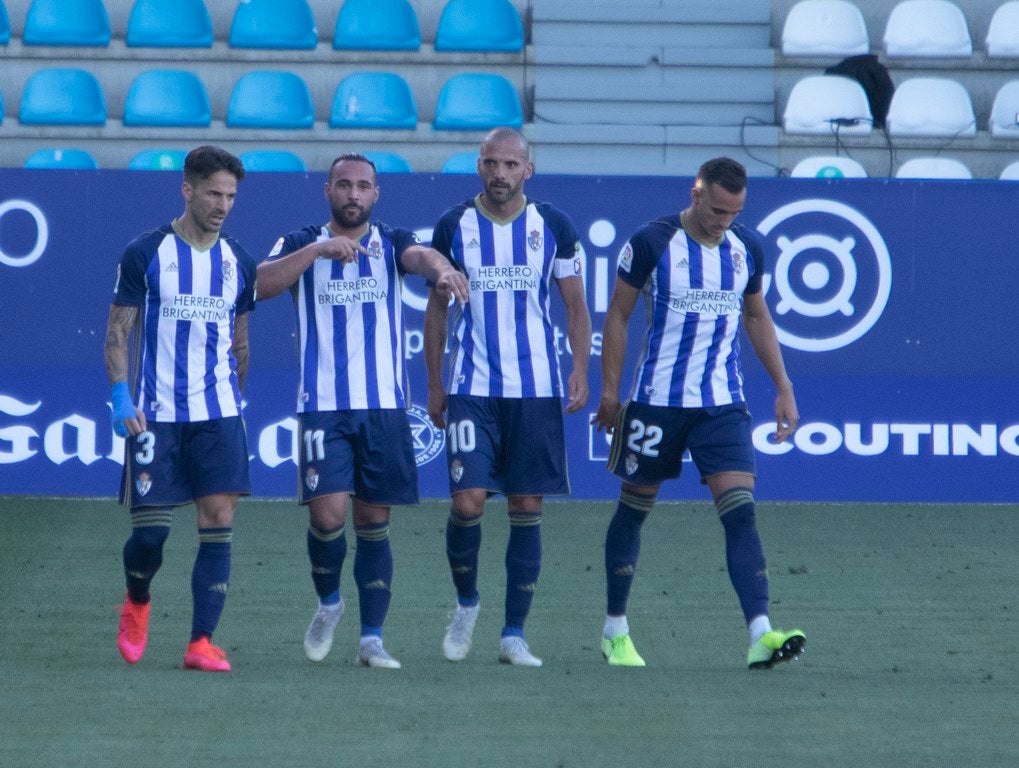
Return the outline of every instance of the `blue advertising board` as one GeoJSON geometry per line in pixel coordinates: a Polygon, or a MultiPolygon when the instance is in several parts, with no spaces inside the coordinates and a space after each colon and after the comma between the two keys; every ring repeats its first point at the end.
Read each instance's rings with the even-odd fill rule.
{"type": "MultiPolygon", "coordinates": [[[[755,422],[759,499],[842,501],[1019,502],[1019,358],[1013,308],[1019,280],[1019,253],[1008,223],[1019,210],[1019,183],[995,182],[754,179],[740,220],[760,232],[770,247],[764,284],[801,411],[802,423],[792,442],[771,443],[773,388],[747,343],[743,344],[748,397],[755,422]]],[[[117,263],[124,245],[137,234],[167,222],[183,210],[179,175],[166,172],[15,170],[0,172],[0,494],[114,495],[120,479],[123,444],[111,431],[102,345],[117,263]]],[[[586,250],[586,286],[594,330],[590,402],[583,412],[565,417],[574,498],[613,498],[619,482],[606,472],[607,439],[589,426],[600,393],[600,334],[620,249],[632,231],[649,219],[680,210],[688,203],[691,178],[539,176],[527,183],[530,196],[556,203],[573,218],[586,250]]],[[[244,397],[255,494],[288,498],[296,493],[296,355],[292,304],[286,296],[260,303],[250,322],[252,364],[244,397]]],[[[225,228],[261,260],[283,232],[328,219],[321,175],[262,173],[246,177],[225,228]]],[[[407,348],[413,403],[411,414],[424,499],[448,495],[443,434],[428,422],[422,341],[425,283],[413,275],[406,280],[407,348]]],[[[400,174],[381,176],[376,218],[418,231],[425,241],[443,209],[476,193],[479,181],[471,176],[400,174]]],[[[663,486],[662,499],[707,498],[691,464],[681,479],[663,486]]],[[[557,343],[566,372],[571,366],[563,312],[556,304],[557,343]]],[[[642,332],[634,312],[625,382],[630,380],[642,332]]]]}

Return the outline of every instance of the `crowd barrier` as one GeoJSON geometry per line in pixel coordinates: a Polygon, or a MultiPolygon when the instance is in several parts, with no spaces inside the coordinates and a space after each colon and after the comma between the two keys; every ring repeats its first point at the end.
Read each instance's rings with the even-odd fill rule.
{"type": "MultiPolygon", "coordinates": [[[[1016,502],[1019,498],[1019,357],[1014,309],[1019,281],[1019,256],[1009,221],[1019,207],[1019,184],[1006,182],[774,179],[753,178],[741,221],[761,232],[771,252],[764,283],[803,419],[793,441],[777,446],[767,438],[773,427],[773,389],[744,338],[744,362],[758,458],[758,499],[819,501],[1016,502]]],[[[104,330],[120,252],[132,236],[177,217],[183,208],[177,173],[109,170],[90,172],[0,170],[0,494],[114,495],[119,484],[124,443],[110,429],[107,385],[102,356],[104,330]]],[[[613,498],[619,482],[606,472],[607,441],[590,427],[600,392],[600,334],[619,250],[636,226],[687,205],[691,178],[535,176],[526,189],[533,198],[552,201],[572,216],[586,250],[586,288],[594,326],[590,401],[584,411],[566,417],[573,498],[613,498]]],[[[245,398],[254,491],[258,496],[287,497],[296,494],[296,351],[292,303],[286,295],[260,304],[251,319],[251,364],[245,398]]],[[[249,174],[225,228],[261,260],[282,232],[328,219],[321,174],[249,174]]],[[[428,422],[422,340],[425,283],[413,275],[406,280],[407,352],[413,403],[411,416],[424,499],[448,495],[443,434],[428,422]]],[[[375,218],[418,231],[424,241],[443,209],[478,192],[477,177],[401,173],[383,177],[375,218]]],[[[707,498],[690,463],[679,480],[663,486],[662,499],[707,498]]],[[[565,372],[571,366],[563,313],[556,309],[557,342],[565,372]]],[[[634,315],[625,380],[628,384],[641,340],[638,310],[634,315]]]]}

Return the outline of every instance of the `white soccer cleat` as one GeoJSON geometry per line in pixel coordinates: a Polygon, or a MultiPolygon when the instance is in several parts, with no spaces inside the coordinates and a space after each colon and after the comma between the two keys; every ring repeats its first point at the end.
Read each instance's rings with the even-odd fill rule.
{"type": "Polygon", "coordinates": [[[499,661],[503,663],[519,666],[538,667],[542,666],[542,661],[531,653],[527,644],[524,639],[518,636],[501,637],[499,661]]]}
{"type": "Polygon", "coordinates": [[[447,629],[443,642],[443,651],[446,659],[453,662],[459,662],[466,658],[472,646],[472,638],[476,622],[479,614],[480,604],[467,607],[458,604],[450,616],[451,622],[447,629]]]}
{"type": "Polygon", "coordinates": [[[342,597],[336,606],[324,606],[320,604],[306,632],[304,640],[304,648],[307,658],[313,662],[321,662],[328,654],[332,646],[335,628],[343,614],[345,607],[342,597]]]}
{"type": "Polygon", "coordinates": [[[375,636],[368,636],[361,639],[358,655],[358,662],[363,666],[373,668],[396,669],[402,668],[400,662],[390,655],[383,646],[381,637],[375,636]]]}

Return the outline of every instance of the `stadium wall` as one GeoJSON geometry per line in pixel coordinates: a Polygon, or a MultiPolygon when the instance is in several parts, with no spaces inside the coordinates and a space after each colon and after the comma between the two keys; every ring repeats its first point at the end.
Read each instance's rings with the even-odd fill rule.
{"type": "MultiPolygon", "coordinates": [[[[767,295],[796,387],[803,422],[792,444],[778,447],[767,441],[773,389],[745,343],[745,371],[759,461],[758,495],[761,499],[827,501],[1016,502],[1019,498],[1019,367],[1012,310],[1019,271],[1014,242],[1000,215],[1019,206],[1019,183],[994,181],[813,180],[753,179],[742,221],[762,233],[774,257],[766,269],[767,295]]],[[[123,445],[110,430],[102,344],[115,270],[123,246],[140,231],[165,223],[181,209],[178,175],[144,171],[13,170],[0,173],[0,494],[113,495],[119,483],[123,445]]],[[[573,216],[587,253],[585,276],[594,329],[590,403],[583,413],[566,418],[575,498],[612,498],[619,485],[603,468],[609,446],[589,425],[599,394],[600,335],[618,252],[631,231],[651,217],[676,211],[687,202],[690,178],[538,176],[528,186],[534,198],[553,200],[573,216]]],[[[285,297],[260,304],[251,321],[252,358],[246,411],[255,493],[264,496],[292,496],[296,487],[294,413],[297,375],[292,309],[285,297]]],[[[322,174],[249,174],[227,228],[260,260],[282,232],[323,219],[322,174]]],[[[445,206],[474,195],[478,181],[470,176],[414,174],[383,176],[378,218],[418,230],[425,240],[445,206]]],[[[410,276],[405,289],[414,427],[423,498],[447,496],[442,433],[430,428],[425,415],[425,377],[421,351],[424,284],[410,276]]],[[[663,498],[705,498],[690,464],[682,479],[663,488],[663,498]]],[[[571,366],[562,315],[555,317],[564,370],[571,366]]],[[[633,328],[626,381],[642,340],[633,328]]]]}

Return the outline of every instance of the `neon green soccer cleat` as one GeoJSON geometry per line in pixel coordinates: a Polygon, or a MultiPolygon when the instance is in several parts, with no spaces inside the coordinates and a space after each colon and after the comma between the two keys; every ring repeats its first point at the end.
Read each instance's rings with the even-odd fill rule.
{"type": "Polygon", "coordinates": [[[805,634],[799,629],[790,631],[773,630],[766,633],[748,650],[747,662],[749,669],[768,669],[780,662],[795,660],[804,649],[806,642],[805,634]]]}
{"type": "Polygon", "coordinates": [[[619,634],[610,639],[602,637],[602,653],[611,666],[645,667],[645,662],[636,650],[631,639],[628,634],[619,634]]]}

